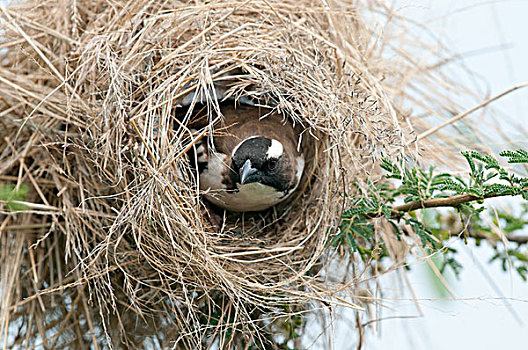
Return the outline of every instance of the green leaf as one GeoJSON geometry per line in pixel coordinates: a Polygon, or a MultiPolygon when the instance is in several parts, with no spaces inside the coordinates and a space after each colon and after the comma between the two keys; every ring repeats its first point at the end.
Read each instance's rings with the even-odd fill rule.
{"type": "Polygon", "coordinates": [[[524,150],[520,149],[516,151],[504,151],[500,153],[499,152],[500,156],[509,158],[507,163],[528,163],[528,152],[524,150]]]}
{"type": "Polygon", "coordinates": [[[16,185],[10,184],[0,183],[0,200],[5,201],[5,208],[9,211],[19,211],[26,210],[27,206],[19,203],[15,203],[12,201],[26,201],[26,197],[29,189],[27,185],[21,184],[17,189],[16,185]]]}

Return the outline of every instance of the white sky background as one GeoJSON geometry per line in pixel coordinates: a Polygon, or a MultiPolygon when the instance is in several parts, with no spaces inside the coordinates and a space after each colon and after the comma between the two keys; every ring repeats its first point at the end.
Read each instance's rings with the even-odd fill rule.
{"type": "MultiPolygon", "coordinates": [[[[459,279],[449,275],[448,280],[458,299],[454,301],[439,300],[439,294],[432,285],[429,273],[424,265],[414,266],[408,276],[423,312],[422,317],[413,302],[405,300],[411,297],[400,276],[394,274],[381,279],[385,298],[393,297],[402,300],[383,302],[381,318],[389,318],[379,323],[379,329],[367,332],[365,349],[427,349],[433,350],[454,349],[469,349],[492,350],[509,348],[524,349],[528,347],[528,283],[522,281],[516,272],[503,272],[499,263],[487,264],[494,251],[487,246],[481,247],[456,243],[452,246],[459,250],[458,259],[464,267],[459,279]]],[[[473,53],[464,56],[463,60],[452,64],[464,64],[477,74],[478,91],[482,91],[482,100],[528,80],[528,0],[493,1],[479,0],[435,0],[429,1],[407,0],[396,0],[396,7],[404,15],[428,25],[454,53],[473,53]]],[[[515,123],[528,129],[528,88],[513,93],[494,103],[492,107],[497,113],[479,113],[466,117],[487,125],[485,129],[489,134],[483,137],[499,151],[507,147],[494,139],[493,130],[494,126],[509,130],[514,147],[525,147],[528,143],[525,131],[517,128],[515,123]]],[[[357,336],[354,327],[354,313],[346,312],[334,326],[334,349],[355,349],[357,336]]],[[[328,348],[328,344],[319,342],[315,348],[328,348]]],[[[468,101],[467,108],[473,107],[473,101],[468,101]]]]}
{"type": "MultiPolygon", "coordinates": [[[[487,247],[465,246],[457,243],[453,246],[459,251],[458,257],[464,268],[458,280],[451,276],[449,282],[459,300],[453,301],[421,301],[422,318],[413,303],[405,300],[384,302],[382,317],[418,317],[413,319],[403,318],[388,319],[379,323],[379,330],[368,332],[365,349],[428,349],[433,350],[454,349],[469,349],[492,350],[507,348],[524,349],[528,343],[528,283],[523,282],[515,272],[504,273],[498,263],[488,264],[493,251],[487,247]],[[490,282],[490,278],[501,291],[499,295],[490,282]],[[509,299],[508,306],[498,298],[503,296],[509,299]],[[509,307],[515,310],[515,317],[509,307]]],[[[407,0],[396,0],[401,13],[428,24],[452,51],[461,53],[482,52],[464,57],[463,62],[479,75],[482,100],[528,80],[528,0],[435,0],[429,1],[407,0]]],[[[516,131],[514,123],[528,127],[528,88],[514,93],[493,104],[494,108],[500,112],[495,119],[481,114],[467,117],[516,131]]],[[[354,314],[348,313],[334,327],[334,349],[355,349],[354,314]]],[[[414,266],[408,276],[418,299],[438,299],[437,291],[431,287],[430,275],[423,266],[414,266]]],[[[382,279],[385,297],[410,298],[409,294],[400,277],[393,274],[382,279]]],[[[511,139],[527,144],[525,133],[520,131],[511,139]]],[[[496,142],[490,134],[490,143],[496,142]]],[[[327,348],[326,344],[314,348],[327,348]]],[[[468,101],[467,108],[473,107],[468,101]]]]}

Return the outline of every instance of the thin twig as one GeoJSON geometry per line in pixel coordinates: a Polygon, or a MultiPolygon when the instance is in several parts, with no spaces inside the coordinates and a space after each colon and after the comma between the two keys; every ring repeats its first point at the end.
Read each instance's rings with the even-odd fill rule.
{"type": "Polygon", "coordinates": [[[514,91],[528,86],[528,81],[513,87],[499,94],[484,101],[478,105],[464,112],[457,115],[443,123],[439,125],[424,132],[417,137],[416,141],[420,140],[427,137],[445,127],[463,118],[477,110],[506,95],[514,91]]]}
{"type": "Polygon", "coordinates": [[[397,216],[402,212],[409,212],[417,209],[421,209],[439,207],[456,207],[462,204],[478,200],[502,196],[499,194],[492,193],[494,194],[488,194],[483,197],[479,197],[471,194],[457,195],[449,197],[443,198],[435,198],[423,201],[415,201],[404,204],[393,208],[393,213],[397,216]]]}
{"type": "MultiPolygon", "coordinates": [[[[469,194],[462,195],[458,195],[444,198],[435,198],[423,201],[414,201],[397,206],[391,209],[391,218],[396,219],[401,217],[402,213],[409,212],[419,209],[446,207],[458,207],[459,205],[479,200],[503,196],[505,196],[500,194],[488,194],[481,197],[469,194]]],[[[508,241],[524,244],[528,243],[528,236],[507,236],[508,241]]],[[[491,236],[476,232],[467,232],[469,237],[489,240],[491,236]]],[[[376,213],[369,213],[364,215],[365,217],[370,218],[382,217],[384,215],[381,211],[376,213]]]]}

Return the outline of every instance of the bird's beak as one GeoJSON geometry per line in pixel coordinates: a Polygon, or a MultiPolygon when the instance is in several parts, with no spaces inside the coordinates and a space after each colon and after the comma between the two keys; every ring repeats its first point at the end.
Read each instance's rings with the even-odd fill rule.
{"type": "Polygon", "coordinates": [[[258,171],[258,170],[251,167],[251,162],[248,158],[240,170],[240,184],[244,184],[247,178],[258,171]]]}

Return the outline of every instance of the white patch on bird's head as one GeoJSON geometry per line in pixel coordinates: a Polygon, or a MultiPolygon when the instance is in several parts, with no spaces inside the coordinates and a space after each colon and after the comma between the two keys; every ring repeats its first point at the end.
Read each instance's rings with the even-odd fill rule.
{"type": "Polygon", "coordinates": [[[281,157],[284,149],[282,143],[272,138],[271,143],[271,144],[266,154],[267,159],[271,159],[272,158],[277,159],[281,157]]]}

